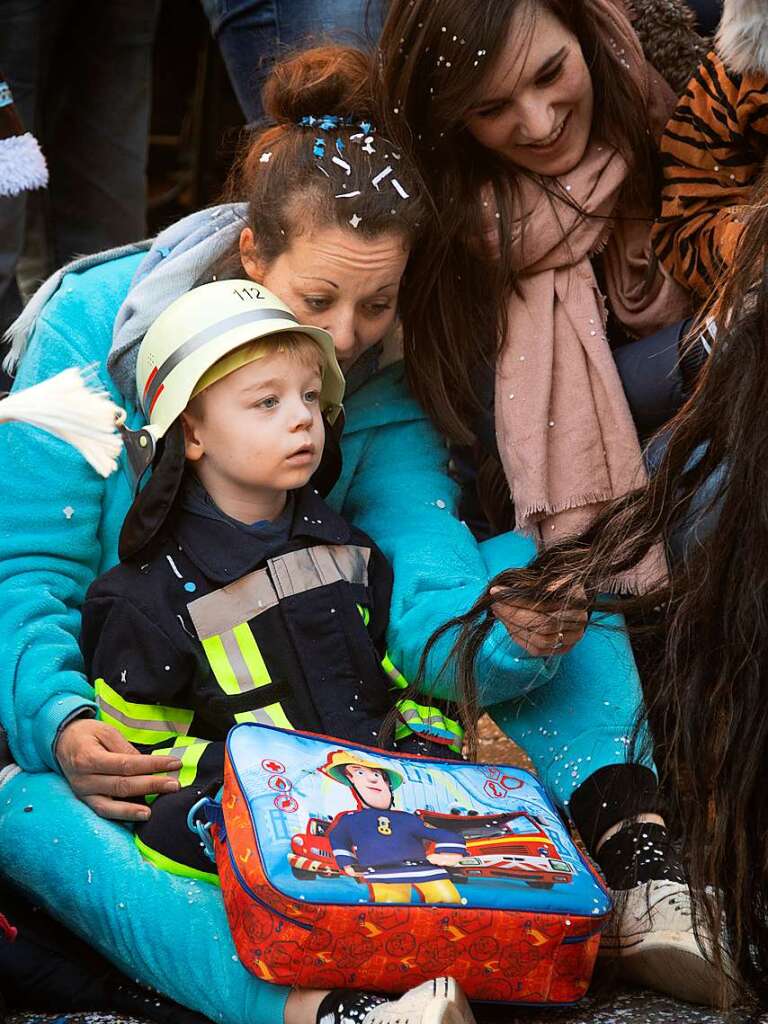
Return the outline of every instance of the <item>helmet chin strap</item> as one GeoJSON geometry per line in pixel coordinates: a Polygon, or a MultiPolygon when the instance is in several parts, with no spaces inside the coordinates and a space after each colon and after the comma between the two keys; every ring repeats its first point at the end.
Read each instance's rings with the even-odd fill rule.
{"type": "Polygon", "coordinates": [[[157,449],[157,441],[151,429],[147,426],[134,430],[127,428],[124,423],[118,423],[118,430],[121,436],[128,463],[133,477],[134,485],[134,497],[138,492],[142,479],[154,461],[157,449]]]}

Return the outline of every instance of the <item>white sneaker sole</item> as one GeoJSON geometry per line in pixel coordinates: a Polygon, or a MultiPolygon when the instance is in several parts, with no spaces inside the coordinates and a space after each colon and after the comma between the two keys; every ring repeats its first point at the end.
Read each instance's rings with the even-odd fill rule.
{"type": "Polygon", "coordinates": [[[423,1024],[476,1024],[476,1020],[470,1006],[462,989],[453,978],[447,977],[434,980],[435,992],[434,1002],[429,1005],[423,1019],[423,1024]]]}
{"type": "Polygon", "coordinates": [[[418,1024],[476,1024],[475,1018],[463,991],[456,981],[449,977],[442,977],[420,985],[397,1000],[382,1005],[373,1009],[365,1019],[376,1024],[409,1024],[418,1020],[418,1024]]]}
{"type": "Polygon", "coordinates": [[[618,960],[619,971],[622,978],[637,986],[654,990],[693,1004],[715,1007],[732,1004],[735,993],[730,980],[702,955],[689,933],[655,933],[647,936],[635,945],[623,948],[618,960]]]}
{"type": "Polygon", "coordinates": [[[455,1004],[439,999],[428,1006],[422,1018],[422,1024],[476,1024],[476,1020],[467,1003],[465,1011],[455,1004]]]}

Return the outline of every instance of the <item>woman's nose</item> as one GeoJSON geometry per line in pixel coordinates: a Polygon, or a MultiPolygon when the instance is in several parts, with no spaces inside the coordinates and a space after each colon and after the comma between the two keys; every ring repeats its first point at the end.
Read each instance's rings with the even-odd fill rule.
{"type": "Polygon", "coordinates": [[[355,352],[357,344],[354,315],[347,316],[339,315],[331,320],[325,327],[332,335],[337,356],[340,361],[348,360],[355,352]]]}
{"type": "Polygon", "coordinates": [[[552,133],[556,126],[554,109],[547,103],[535,99],[519,105],[518,112],[519,117],[517,131],[521,144],[536,144],[542,142],[552,133]]]}

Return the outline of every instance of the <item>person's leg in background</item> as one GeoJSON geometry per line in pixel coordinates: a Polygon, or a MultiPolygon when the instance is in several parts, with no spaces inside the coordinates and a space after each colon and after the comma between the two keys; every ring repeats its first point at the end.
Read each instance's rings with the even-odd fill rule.
{"type": "Polygon", "coordinates": [[[710,36],[714,34],[722,12],[722,0],[686,0],[687,4],[693,11],[696,17],[696,27],[698,32],[703,36],[710,36]]]}
{"type": "Polygon", "coordinates": [[[76,255],[89,254],[143,238],[146,233],[146,169],[151,98],[152,52],[160,0],[90,0],[68,4],[68,17],[61,22],[51,53],[42,118],[42,133],[50,170],[46,224],[52,271],[76,255]]]}
{"type": "Polygon", "coordinates": [[[260,93],[274,60],[304,45],[331,39],[356,45],[377,37],[383,20],[382,0],[201,0],[213,34],[218,43],[235,93],[248,123],[258,122],[263,116],[260,93]]]}
{"type": "MultiPolygon", "coordinates": [[[[0,5],[0,71],[10,86],[16,108],[26,129],[38,135],[37,110],[40,77],[45,60],[43,26],[46,21],[56,20],[56,5],[26,0],[1,0],[0,5]]],[[[16,275],[18,262],[24,248],[28,192],[24,192],[17,196],[0,196],[0,337],[20,313],[23,305],[16,275]]]]}

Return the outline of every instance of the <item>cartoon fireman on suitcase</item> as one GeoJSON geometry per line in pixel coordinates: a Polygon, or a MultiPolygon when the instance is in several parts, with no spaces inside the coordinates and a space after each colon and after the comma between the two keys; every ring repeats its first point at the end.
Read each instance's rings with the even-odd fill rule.
{"type": "Polygon", "coordinates": [[[404,782],[401,774],[389,766],[352,752],[338,750],[331,753],[320,770],[328,777],[350,788],[360,809],[339,814],[327,833],[336,863],[347,875],[368,882],[372,903],[411,903],[414,888],[425,903],[461,903],[461,896],[445,868],[458,863],[467,853],[463,838],[454,832],[425,825],[418,815],[394,808],[394,791],[404,782]]]}

